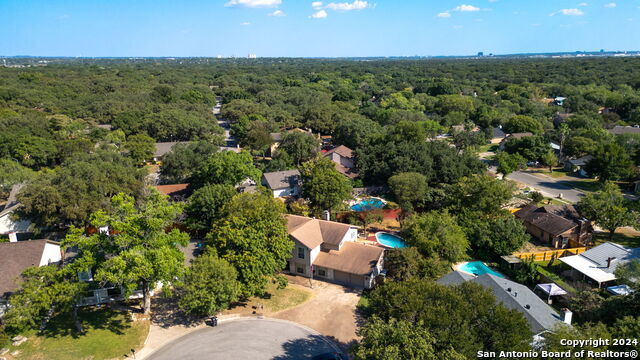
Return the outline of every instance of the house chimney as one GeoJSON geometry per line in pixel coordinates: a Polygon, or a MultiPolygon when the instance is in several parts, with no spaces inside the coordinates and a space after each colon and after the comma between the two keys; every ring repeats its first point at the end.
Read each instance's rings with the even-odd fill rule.
{"type": "Polygon", "coordinates": [[[608,257],[607,260],[607,268],[610,268],[613,261],[614,259],[615,261],[616,257],[608,257]]]}
{"type": "Polygon", "coordinates": [[[323,219],[327,221],[330,221],[330,214],[329,210],[324,210],[323,213],[323,219]]]}
{"type": "Polygon", "coordinates": [[[565,308],[563,308],[561,313],[562,321],[565,323],[570,325],[572,320],[572,313],[569,309],[565,308]]]}

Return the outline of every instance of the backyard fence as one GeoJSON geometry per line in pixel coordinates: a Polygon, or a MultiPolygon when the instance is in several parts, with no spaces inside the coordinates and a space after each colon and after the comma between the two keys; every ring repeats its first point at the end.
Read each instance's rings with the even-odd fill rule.
{"type": "Polygon", "coordinates": [[[579,247],[575,248],[571,248],[536,252],[521,253],[517,253],[511,254],[518,258],[526,260],[531,259],[536,262],[541,261],[545,261],[557,259],[565,256],[576,255],[585,252],[587,249],[587,247],[579,247]]]}

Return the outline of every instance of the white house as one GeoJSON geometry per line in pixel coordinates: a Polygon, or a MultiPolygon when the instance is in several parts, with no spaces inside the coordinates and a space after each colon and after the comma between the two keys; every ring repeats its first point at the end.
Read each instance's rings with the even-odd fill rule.
{"type": "Polygon", "coordinates": [[[371,288],[374,284],[374,279],[383,271],[383,262],[384,248],[355,242],[357,238],[357,227],[347,224],[293,215],[287,215],[288,229],[289,235],[295,244],[288,268],[291,273],[307,277],[324,280],[358,288],[371,288]]]}
{"type": "Polygon", "coordinates": [[[572,268],[574,277],[578,277],[588,282],[595,284],[599,287],[616,280],[615,271],[619,265],[634,260],[640,259],[640,248],[627,248],[621,245],[611,242],[607,242],[590,249],[578,255],[568,256],[558,259],[572,268]]]}
{"type": "Polygon", "coordinates": [[[292,196],[297,196],[300,194],[301,178],[299,170],[287,170],[285,171],[274,172],[268,173],[264,173],[262,177],[262,184],[271,190],[273,193],[274,198],[292,196]]]}

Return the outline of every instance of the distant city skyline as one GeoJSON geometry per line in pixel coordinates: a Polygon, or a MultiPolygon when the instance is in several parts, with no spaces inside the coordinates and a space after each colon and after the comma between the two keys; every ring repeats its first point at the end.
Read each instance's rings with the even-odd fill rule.
{"type": "Polygon", "coordinates": [[[451,56],[483,54],[549,53],[554,52],[640,50],[640,0],[596,1],[539,0],[533,1],[499,0],[462,1],[388,0],[367,1],[233,0],[139,0],[135,1],[115,0],[0,0],[0,56],[167,57],[215,57],[219,56],[296,57],[451,56]]]}

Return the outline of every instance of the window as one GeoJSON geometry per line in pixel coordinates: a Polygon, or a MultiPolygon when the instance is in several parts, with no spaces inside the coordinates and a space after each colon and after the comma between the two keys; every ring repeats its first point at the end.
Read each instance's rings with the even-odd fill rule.
{"type": "Polygon", "coordinates": [[[296,269],[297,273],[303,274],[304,272],[304,268],[300,266],[296,266],[298,267],[296,269]]]}
{"type": "Polygon", "coordinates": [[[327,276],[326,271],[326,269],[322,268],[318,268],[318,276],[325,277],[327,276]]]}
{"type": "Polygon", "coordinates": [[[305,257],[305,253],[304,248],[300,247],[298,247],[298,258],[300,259],[304,259],[305,257]]]}

